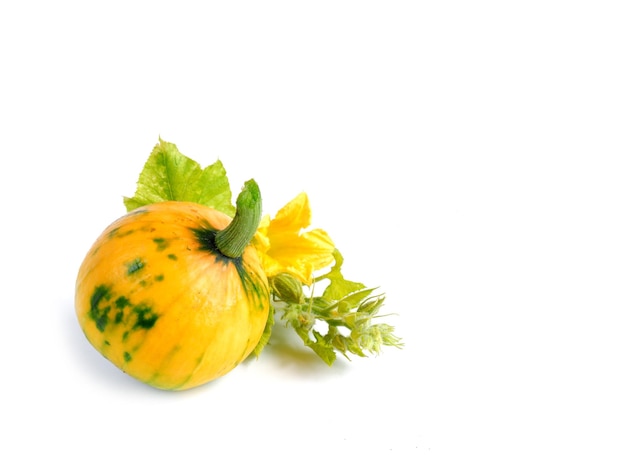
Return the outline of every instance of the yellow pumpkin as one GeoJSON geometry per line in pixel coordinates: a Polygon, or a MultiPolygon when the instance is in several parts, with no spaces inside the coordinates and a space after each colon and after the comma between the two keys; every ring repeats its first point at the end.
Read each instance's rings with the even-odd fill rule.
{"type": "MultiPolygon", "coordinates": [[[[151,204],[130,212],[110,225],[98,238],[87,254],[79,270],[76,286],[75,308],[79,323],[90,343],[107,359],[131,376],[154,387],[173,390],[190,389],[222,376],[233,369],[253,351],[263,333],[270,305],[268,282],[255,249],[249,244],[256,226],[240,236],[233,220],[219,211],[194,203],[169,201],[151,204]],[[221,244],[235,245],[234,250],[226,254],[219,248],[221,244]]],[[[239,202],[234,220],[239,219],[239,202]]]]}

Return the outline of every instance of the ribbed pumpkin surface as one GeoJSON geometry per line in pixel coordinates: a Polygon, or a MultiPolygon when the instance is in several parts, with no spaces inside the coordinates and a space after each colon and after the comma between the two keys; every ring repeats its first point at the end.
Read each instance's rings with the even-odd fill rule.
{"type": "Polygon", "coordinates": [[[179,202],[164,202],[146,206],[129,213],[109,226],[93,244],[80,268],[76,286],[75,307],[79,322],[89,342],[110,361],[135,378],[158,388],[183,390],[203,384],[229,372],[251,353],[263,333],[270,305],[267,281],[254,247],[247,246],[241,258],[229,258],[219,253],[213,242],[215,232],[226,227],[232,219],[222,213],[198,204],[179,202]]]}

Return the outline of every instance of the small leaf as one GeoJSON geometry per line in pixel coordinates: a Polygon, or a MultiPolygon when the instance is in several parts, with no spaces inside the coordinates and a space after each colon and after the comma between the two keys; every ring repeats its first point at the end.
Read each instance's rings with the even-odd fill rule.
{"type": "Polygon", "coordinates": [[[311,340],[308,330],[302,330],[296,329],[296,331],[306,346],[312,349],[327,365],[332,366],[336,359],[336,355],[334,347],[318,332],[315,330],[310,331],[316,340],[311,340]]]}
{"type": "Polygon", "coordinates": [[[198,163],[179,152],[176,145],[159,139],[159,143],[154,148],[151,154],[146,162],[138,180],[136,193],[132,198],[124,197],[124,203],[128,211],[148,204],[165,201],[180,201],[193,202],[214,208],[230,216],[234,215],[235,209],[231,202],[232,195],[224,167],[219,160],[203,169],[198,163]]]}
{"type": "Polygon", "coordinates": [[[330,301],[335,301],[340,300],[346,296],[365,287],[362,283],[346,280],[341,271],[341,267],[343,264],[343,257],[339,251],[336,248],[333,254],[335,259],[335,263],[329,272],[317,278],[316,282],[326,279],[330,280],[330,284],[326,288],[323,293],[324,298],[330,301]]]}
{"type": "Polygon", "coordinates": [[[363,288],[363,289],[353,292],[343,297],[337,302],[338,310],[342,313],[346,313],[357,307],[373,292],[374,288],[363,288]]]}

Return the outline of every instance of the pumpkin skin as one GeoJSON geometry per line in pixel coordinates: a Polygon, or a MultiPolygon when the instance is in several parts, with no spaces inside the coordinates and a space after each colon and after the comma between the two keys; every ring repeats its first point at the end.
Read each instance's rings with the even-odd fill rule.
{"type": "Polygon", "coordinates": [[[231,258],[221,254],[214,244],[215,233],[229,225],[231,218],[216,210],[194,203],[168,201],[145,206],[130,212],[110,225],[99,237],[88,252],[79,270],[76,285],[75,308],[79,323],[87,339],[103,356],[132,377],[159,389],[182,390],[201,385],[222,376],[234,368],[252,352],[264,331],[270,306],[268,282],[254,247],[247,245],[241,257],[231,258]]]}

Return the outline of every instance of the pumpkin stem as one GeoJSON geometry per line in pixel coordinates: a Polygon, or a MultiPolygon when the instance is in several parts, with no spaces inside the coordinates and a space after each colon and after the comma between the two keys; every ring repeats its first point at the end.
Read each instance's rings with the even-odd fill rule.
{"type": "Polygon", "coordinates": [[[222,230],[216,233],[215,238],[215,244],[218,250],[227,257],[234,258],[240,257],[256,232],[261,218],[262,210],[262,201],[260,191],[255,181],[251,179],[244,183],[244,187],[238,196],[236,203],[236,212],[234,217],[230,224],[222,230]]]}

